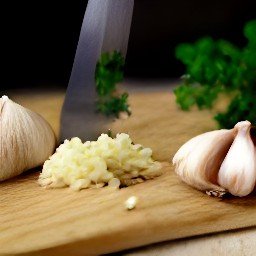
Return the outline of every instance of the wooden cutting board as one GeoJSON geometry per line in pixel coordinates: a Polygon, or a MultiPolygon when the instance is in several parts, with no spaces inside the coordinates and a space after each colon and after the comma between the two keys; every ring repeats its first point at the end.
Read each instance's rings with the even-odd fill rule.
{"type": "MultiPolygon", "coordinates": [[[[68,188],[60,189],[45,189],[40,187],[37,182],[38,176],[41,169],[31,170],[16,178],[0,183],[0,255],[96,255],[114,252],[162,241],[229,230],[252,226],[256,226],[256,196],[252,195],[242,198],[229,197],[225,199],[213,198],[184,184],[174,172],[171,163],[171,159],[178,148],[187,140],[197,134],[217,128],[210,111],[199,111],[183,112],[178,109],[175,103],[175,98],[171,92],[156,92],[152,93],[131,93],[129,99],[133,113],[131,117],[126,120],[119,120],[112,123],[110,128],[115,132],[127,132],[135,142],[153,149],[155,159],[164,162],[164,175],[140,184],[118,190],[114,190],[107,187],[96,189],[85,189],[78,192],[72,191],[68,188]],[[135,209],[127,211],[124,206],[125,200],[131,196],[138,196],[138,202],[135,209]]],[[[37,92],[9,94],[9,97],[18,103],[40,113],[48,120],[58,134],[59,127],[59,115],[65,92],[56,91],[47,93],[37,92]]]]}

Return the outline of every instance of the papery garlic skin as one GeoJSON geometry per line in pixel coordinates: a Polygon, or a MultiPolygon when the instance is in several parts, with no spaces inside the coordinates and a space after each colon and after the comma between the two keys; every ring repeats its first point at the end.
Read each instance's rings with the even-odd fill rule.
{"type": "Polygon", "coordinates": [[[235,128],[237,128],[238,132],[220,168],[218,176],[218,182],[221,186],[229,191],[233,195],[242,197],[247,195],[251,193],[255,187],[256,177],[256,156],[255,147],[251,138],[250,133],[251,123],[248,121],[243,121],[236,124],[235,128]]]}
{"type": "Polygon", "coordinates": [[[234,139],[236,133],[236,129],[227,130],[225,129],[208,132],[201,134],[191,139],[183,145],[182,145],[173,158],[172,162],[175,167],[175,171],[181,178],[184,181],[190,185],[200,190],[211,191],[211,190],[216,191],[221,194],[225,192],[225,189],[218,185],[217,181],[218,173],[220,166],[234,139]]]}
{"type": "Polygon", "coordinates": [[[0,153],[0,181],[2,181],[18,175],[25,171],[38,166],[43,165],[44,161],[52,154],[56,146],[56,137],[49,123],[40,115],[12,101],[6,96],[2,96],[0,99],[0,144],[1,148],[0,153]]]}

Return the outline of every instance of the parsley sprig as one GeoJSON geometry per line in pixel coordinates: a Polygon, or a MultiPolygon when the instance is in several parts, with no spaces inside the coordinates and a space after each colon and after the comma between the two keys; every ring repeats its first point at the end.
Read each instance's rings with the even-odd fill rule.
{"type": "Polygon", "coordinates": [[[96,69],[95,75],[96,85],[96,89],[98,96],[97,103],[96,101],[97,110],[107,115],[115,115],[117,118],[120,112],[126,112],[129,116],[131,113],[128,102],[128,93],[118,94],[116,84],[123,80],[123,72],[125,61],[120,52],[116,51],[112,53],[106,52],[101,55],[100,59],[97,64],[96,69]]]}
{"type": "Polygon", "coordinates": [[[189,110],[192,105],[197,105],[199,109],[208,108],[212,108],[219,94],[222,93],[233,95],[230,99],[230,103],[225,112],[216,114],[214,118],[218,123],[220,128],[232,128],[238,121],[247,120],[256,123],[256,19],[246,23],[243,32],[248,41],[244,48],[239,48],[231,43],[223,39],[215,40],[210,37],[201,38],[193,44],[183,43],[185,44],[179,44],[175,50],[176,56],[186,66],[186,74],[182,76],[182,83],[175,88],[174,92],[176,96],[176,103],[184,110],[189,110]]]}

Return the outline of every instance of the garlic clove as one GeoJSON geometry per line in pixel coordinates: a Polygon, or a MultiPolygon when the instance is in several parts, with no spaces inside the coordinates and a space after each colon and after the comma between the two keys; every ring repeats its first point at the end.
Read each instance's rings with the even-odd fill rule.
{"type": "Polygon", "coordinates": [[[251,123],[248,121],[243,121],[236,124],[235,127],[238,131],[237,135],[226,156],[220,168],[218,176],[218,182],[222,187],[226,189],[232,194],[239,197],[245,196],[249,194],[253,191],[255,185],[256,177],[256,156],[255,147],[252,140],[250,135],[251,123]]]}
{"type": "Polygon", "coordinates": [[[54,151],[56,146],[56,137],[51,127],[43,117],[36,113],[12,101],[6,96],[2,96],[0,99],[0,144],[1,148],[0,153],[0,181],[2,181],[20,174],[24,171],[42,165],[54,151]]]}
{"type": "Polygon", "coordinates": [[[217,182],[218,172],[222,162],[232,143],[234,139],[236,133],[236,129],[227,130],[225,129],[208,132],[201,134],[191,139],[182,146],[180,148],[176,153],[173,158],[173,164],[175,167],[175,172],[180,176],[183,181],[196,188],[200,190],[211,191],[215,191],[215,193],[222,195],[225,193],[225,189],[219,186],[217,182]]]}

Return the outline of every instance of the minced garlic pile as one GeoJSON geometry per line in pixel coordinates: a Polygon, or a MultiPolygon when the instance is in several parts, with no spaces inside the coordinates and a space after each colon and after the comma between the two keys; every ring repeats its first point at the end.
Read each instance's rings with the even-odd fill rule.
{"type": "Polygon", "coordinates": [[[39,184],[44,187],[53,187],[53,188],[69,186],[76,191],[84,188],[101,187],[107,184],[113,187],[118,187],[121,185],[129,185],[144,181],[144,179],[152,178],[161,174],[161,164],[152,159],[152,149],[146,148],[139,144],[134,145],[128,134],[122,133],[115,136],[117,137],[113,139],[106,134],[102,134],[97,141],[88,141],[83,143],[79,138],[75,137],[70,140],[66,140],[57,148],[55,153],[44,163],[42,172],[39,177],[39,184]]]}

